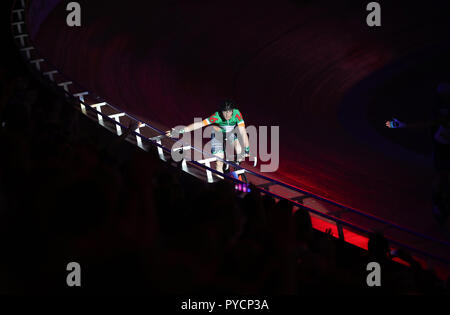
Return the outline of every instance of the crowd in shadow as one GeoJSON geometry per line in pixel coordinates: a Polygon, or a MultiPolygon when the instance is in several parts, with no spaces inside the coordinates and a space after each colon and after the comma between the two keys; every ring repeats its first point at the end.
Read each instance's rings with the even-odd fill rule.
{"type": "Polygon", "coordinates": [[[206,184],[160,161],[155,154],[141,151],[84,117],[63,97],[40,85],[25,71],[20,74],[1,71],[2,97],[0,107],[0,164],[0,244],[2,255],[0,266],[0,292],[14,294],[234,294],[294,295],[301,294],[425,294],[448,294],[448,283],[437,278],[432,270],[426,270],[405,252],[396,252],[410,267],[391,262],[389,245],[383,236],[375,233],[370,238],[368,251],[364,251],[343,242],[329,234],[313,230],[309,213],[301,208],[294,212],[291,203],[260,194],[254,189],[244,196],[236,195],[233,184],[223,181],[213,184],[206,184]],[[368,287],[366,263],[377,261],[382,267],[382,287],[368,287]],[[82,272],[81,288],[66,286],[67,267],[68,262],[79,262],[82,272]]]}

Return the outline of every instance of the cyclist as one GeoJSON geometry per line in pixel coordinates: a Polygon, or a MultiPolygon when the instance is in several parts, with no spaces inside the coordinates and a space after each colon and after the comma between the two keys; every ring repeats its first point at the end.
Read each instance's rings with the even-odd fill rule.
{"type": "MultiPolygon", "coordinates": [[[[166,136],[171,136],[177,132],[181,134],[188,132],[210,125],[214,125],[214,131],[211,135],[211,153],[216,156],[222,159],[225,159],[225,144],[230,140],[237,155],[237,161],[240,162],[248,155],[250,150],[249,146],[249,142],[243,118],[241,112],[239,111],[235,102],[231,100],[225,100],[220,105],[218,111],[202,121],[193,123],[179,130],[173,130],[166,131],[166,136]],[[243,151],[238,139],[237,131],[241,136],[243,141],[244,149],[243,151]]],[[[223,173],[223,162],[218,160],[216,163],[216,170],[217,170],[223,173]]]]}
{"type": "Polygon", "coordinates": [[[450,215],[450,126],[450,84],[444,83],[439,85],[437,90],[439,97],[440,103],[436,110],[435,116],[432,120],[413,123],[402,122],[396,119],[384,122],[387,128],[432,128],[433,132],[433,160],[435,169],[437,172],[433,185],[433,213],[440,223],[444,223],[450,215]]]}

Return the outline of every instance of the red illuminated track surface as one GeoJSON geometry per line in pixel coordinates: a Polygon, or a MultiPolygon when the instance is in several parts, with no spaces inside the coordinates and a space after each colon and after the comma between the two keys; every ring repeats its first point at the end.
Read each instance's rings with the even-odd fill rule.
{"type": "MultiPolygon", "coordinates": [[[[424,47],[442,41],[450,25],[444,9],[408,6],[406,10],[397,4],[383,4],[383,27],[376,31],[365,26],[365,7],[357,1],[352,4],[331,4],[321,1],[301,6],[289,1],[186,1],[182,4],[165,0],[152,4],[131,0],[126,2],[98,1],[82,2],[83,24],[82,28],[68,28],[65,23],[67,13],[63,5],[58,6],[43,25],[36,39],[36,46],[55,66],[77,82],[124,110],[162,129],[192,122],[193,117],[206,117],[215,111],[218,100],[234,94],[247,125],[280,125],[280,168],[276,173],[266,175],[437,239],[448,240],[432,216],[430,194],[433,171],[428,159],[417,158],[417,154],[405,155],[406,150],[380,137],[375,145],[371,137],[355,133],[340,116],[343,98],[362,80],[424,47]]],[[[362,102],[357,110],[364,111],[369,105],[362,102]]],[[[450,253],[435,253],[450,259],[450,253]]],[[[363,248],[365,240],[355,241],[363,248]]],[[[402,81],[400,85],[404,88],[410,83],[402,81]]],[[[357,239],[353,234],[348,233],[349,239],[357,239]]],[[[393,105],[380,102],[379,107],[393,105]]]]}

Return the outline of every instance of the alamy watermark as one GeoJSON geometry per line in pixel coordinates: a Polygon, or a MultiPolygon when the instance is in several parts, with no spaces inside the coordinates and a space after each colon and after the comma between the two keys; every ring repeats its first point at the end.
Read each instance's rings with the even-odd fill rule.
{"type": "Polygon", "coordinates": [[[381,285],[381,268],[379,263],[375,262],[369,262],[366,267],[366,271],[370,271],[366,278],[366,282],[369,287],[380,287],[381,285]]]}
{"type": "Polygon", "coordinates": [[[381,7],[379,3],[377,2],[369,2],[366,8],[367,11],[371,11],[368,15],[366,19],[366,22],[368,26],[373,27],[375,26],[380,27],[381,25],[381,7]]]}
{"type": "MultiPolygon", "coordinates": [[[[66,7],[66,11],[71,12],[67,15],[66,22],[69,27],[75,27],[73,26],[81,27],[81,5],[77,2],[69,2],[66,7]]],[[[367,25],[371,27],[375,26],[380,27],[381,25],[381,5],[377,2],[371,2],[366,5],[366,10],[371,12],[367,16],[366,21],[367,25]]]]}
{"type": "Polygon", "coordinates": [[[67,264],[66,269],[68,271],[70,271],[67,276],[66,279],[66,284],[70,287],[80,287],[81,285],[81,267],[79,263],[75,262],[71,262],[67,264]]]}
{"type": "MultiPolygon", "coordinates": [[[[236,146],[235,141],[239,141],[238,147],[242,152],[244,148],[242,136],[238,130],[231,131],[237,136],[237,139],[227,140],[229,138],[222,132],[217,130],[214,125],[210,125],[203,128],[196,129],[191,132],[181,134],[176,131],[182,130],[186,126],[175,126],[174,137],[180,137],[180,139],[173,144],[171,153],[173,161],[180,162],[183,160],[189,161],[193,160],[197,161],[216,155],[210,151],[214,142],[225,143],[223,148],[225,160],[234,161],[235,153],[239,154],[241,152],[235,152],[236,146]],[[192,146],[202,150],[187,151],[178,149],[192,144],[192,146]],[[210,139],[205,145],[203,139],[210,139]]],[[[279,151],[280,143],[279,126],[262,126],[256,127],[251,125],[244,127],[248,137],[249,151],[249,159],[251,161],[258,157],[260,172],[274,172],[278,170],[279,166],[280,155],[279,151]]],[[[195,118],[193,123],[198,123],[203,120],[200,118],[195,118]]]]}
{"type": "Polygon", "coordinates": [[[81,7],[79,3],[77,2],[69,2],[66,7],[66,11],[70,11],[66,18],[66,22],[69,27],[73,27],[75,26],[80,27],[81,25],[81,7]]]}

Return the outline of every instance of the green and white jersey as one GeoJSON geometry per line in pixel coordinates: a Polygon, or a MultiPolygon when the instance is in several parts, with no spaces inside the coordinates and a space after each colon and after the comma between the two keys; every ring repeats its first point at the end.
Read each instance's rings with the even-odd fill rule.
{"type": "Polygon", "coordinates": [[[244,126],[245,128],[245,124],[242,115],[238,109],[233,109],[233,111],[232,116],[230,120],[224,120],[221,115],[217,112],[216,112],[208,118],[203,120],[203,125],[205,126],[213,124],[219,126],[222,130],[222,132],[229,132],[233,130],[236,126],[244,126]]]}

